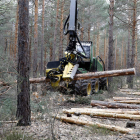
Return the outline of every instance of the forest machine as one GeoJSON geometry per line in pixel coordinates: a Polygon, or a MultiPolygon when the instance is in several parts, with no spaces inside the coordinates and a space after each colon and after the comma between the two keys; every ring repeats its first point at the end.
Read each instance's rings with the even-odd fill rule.
{"type": "Polygon", "coordinates": [[[61,81],[65,81],[66,84],[68,88],[70,88],[74,90],[76,94],[85,95],[89,95],[94,92],[98,92],[99,89],[107,89],[108,85],[108,78],[104,78],[83,80],[76,80],[78,81],[73,80],[75,75],[75,74],[93,72],[99,71],[103,71],[105,70],[105,66],[103,61],[99,56],[97,57],[93,57],[93,45],[91,41],[80,41],[77,34],[77,30],[80,29],[80,25],[77,21],[78,10],[77,7],[77,0],[71,0],[70,9],[70,13],[67,18],[64,24],[64,28],[63,29],[64,35],[69,35],[69,43],[66,49],[65,53],[65,57],[62,58],[58,61],[56,61],[48,62],[46,72],[46,78],[49,78],[51,81],[51,85],[54,87],[60,86],[59,85],[61,81]]]}

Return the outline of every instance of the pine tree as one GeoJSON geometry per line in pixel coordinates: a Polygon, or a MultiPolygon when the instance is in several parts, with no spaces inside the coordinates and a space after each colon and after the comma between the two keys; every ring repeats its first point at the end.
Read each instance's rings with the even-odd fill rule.
{"type": "Polygon", "coordinates": [[[43,0],[42,3],[42,33],[41,37],[42,35],[41,39],[42,37],[41,44],[41,63],[40,61],[41,65],[40,63],[41,67],[40,70],[40,74],[43,75],[43,70],[44,72],[43,67],[43,55],[44,51],[43,53],[44,49],[44,21],[45,7],[45,0],[43,0]]]}
{"type": "Polygon", "coordinates": [[[30,91],[29,74],[29,69],[30,71],[29,64],[29,43],[28,45],[29,37],[29,1],[27,0],[19,0],[19,24],[18,41],[18,66],[17,73],[18,71],[17,82],[17,110],[16,115],[18,119],[19,117],[18,125],[22,126],[26,126],[31,124],[31,118],[30,101],[30,91]]]}
{"type": "MultiPolygon", "coordinates": [[[[114,56],[113,49],[114,51],[114,47],[113,43],[114,45],[113,34],[113,24],[114,10],[114,0],[110,0],[109,13],[110,18],[109,25],[109,46],[108,61],[108,70],[113,70],[114,66],[114,56]]],[[[113,79],[111,76],[109,79],[109,90],[112,91],[111,84],[113,80],[113,79]]]]}
{"type": "MultiPolygon", "coordinates": [[[[38,52],[37,54],[38,44],[38,0],[35,0],[35,10],[34,25],[34,46],[33,61],[33,77],[36,78],[37,78],[37,71],[38,69],[37,60],[38,56],[37,58],[38,54],[37,56],[38,52]]],[[[37,84],[33,84],[32,86],[32,90],[33,92],[37,92],[37,84]]]]}

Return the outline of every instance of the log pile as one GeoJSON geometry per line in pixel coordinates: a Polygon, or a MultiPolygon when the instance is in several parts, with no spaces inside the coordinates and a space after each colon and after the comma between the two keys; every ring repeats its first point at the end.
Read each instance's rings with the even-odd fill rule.
{"type": "Polygon", "coordinates": [[[136,98],[124,97],[113,97],[113,100],[120,103],[135,104],[140,104],[140,98],[136,98]]]}
{"type": "Polygon", "coordinates": [[[136,98],[128,97],[113,97],[113,100],[116,101],[131,100],[140,100],[140,98],[136,98]]]}
{"type": "Polygon", "coordinates": [[[55,115],[55,118],[65,122],[71,123],[79,125],[83,125],[92,126],[96,125],[97,126],[100,128],[105,128],[113,131],[117,131],[121,133],[127,133],[132,134],[133,132],[133,130],[129,128],[124,128],[117,126],[113,125],[109,125],[103,124],[96,122],[87,121],[80,119],[79,119],[75,117],[74,118],[70,117],[61,116],[57,115],[56,117],[55,115]]]}
{"type": "Polygon", "coordinates": [[[140,119],[140,105],[136,105],[137,102],[136,101],[140,101],[140,98],[128,97],[113,97],[113,98],[112,102],[104,101],[91,100],[91,106],[93,107],[85,108],[79,108],[63,109],[63,113],[68,115],[67,116],[67,117],[63,115],[64,116],[56,116],[56,119],[58,119],[65,122],[72,123],[79,125],[86,125],[90,126],[95,125],[99,127],[102,127],[113,131],[117,131],[121,133],[131,133],[131,134],[135,133],[133,129],[127,128],[120,126],[115,126],[111,124],[110,125],[106,124],[99,123],[98,121],[94,122],[85,120],[86,119],[80,119],[83,117],[79,115],[87,115],[93,118],[93,117],[95,118],[106,119],[115,118],[115,120],[122,120],[122,119],[127,122],[132,121],[139,121],[140,119]],[[132,101],[133,103],[135,102],[135,104],[132,105],[132,101]],[[127,103],[124,102],[128,101],[127,102],[127,103]]]}
{"type": "Polygon", "coordinates": [[[88,110],[90,109],[80,109],[82,110],[78,109],[76,110],[70,109],[72,110],[63,110],[63,113],[70,114],[75,114],[88,115],[92,116],[105,117],[117,118],[124,119],[136,120],[140,120],[140,111],[129,111],[128,109],[128,111],[112,110],[107,110],[109,111],[104,110],[96,109],[97,110],[93,109],[88,110]]]}
{"type": "Polygon", "coordinates": [[[140,106],[138,105],[133,105],[121,103],[122,104],[118,103],[110,102],[101,101],[93,100],[91,101],[91,105],[92,107],[99,106],[104,106],[110,108],[121,108],[134,109],[140,109],[140,106]]]}

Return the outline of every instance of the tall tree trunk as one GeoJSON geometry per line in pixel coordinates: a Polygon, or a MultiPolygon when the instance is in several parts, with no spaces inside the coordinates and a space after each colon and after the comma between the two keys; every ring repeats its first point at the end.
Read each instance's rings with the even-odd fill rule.
{"type": "MultiPolygon", "coordinates": [[[[136,16],[137,4],[137,0],[134,0],[133,3],[134,3],[133,12],[133,21],[132,25],[133,23],[132,28],[132,55],[130,59],[131,59],[131,64],[130,65],[131,69],[133,67],[135,67],[135,43],[136,31],[136,27],[137,21],[136,16]]],[[[133,82],[134,78],[133,80],[134,76],[130,76],[130,80],[131,80],[130,84],[127,86],[132,89],[133,87],[133,82]]]]}
{"type": "Polygon", "coordinates": [[[115,51],[114,56],[115,54],[114,59],[114,71],[116,69],[116,65],[117,59],[116,61],[117,55],[117,37],[116,35],[115,44],[115,51]]]}
{"type": "Polygon", "coordinates": [[[54,61],[55,59],[55,51],[57,47],[56,45],[57,45],[56,39],[57,35],[58,21],[59,5],[60,0],[57,0],[57,4],[56,17],[55,24],[54,37],[53,45],[52,50],[52,60],[50,61],[54,61]]]}
{"type": "Polygon", "coordinates": [[[88,27],[88,41],[90,41],[90,30],[91,26],[89,22],[88,27]]]}
{"type": "Polygon", "coordinates": [[[104,38],[104,63],[106,63],[106,31],[105,29],[104,38]]]}
{"type": "MultiPolygon", "coordinates": [[[[34,25],[34,47],[33,62],[33,77],[36,78],[37,76],[37,58],[38,54],[37,56],[38,41],[38,0],[35,0],[35,10],[34,25]]],[[[37,91],[37,84],[33,84],[35,85],[32,85],[32,91],[35,92],[37,91]]]]}
{"type": "Polygon", "coordinates": [[[42,5],[42,34],[41,47],[41,66],[40,71],[41,77],[43,74],[43,70],[44,72],[43,67],[43,60],[44,62],[43,58],[44,46],[44,20],[45,6],[45,0],[43,0],[42,5]]]}
{"type": "Polygon", "coordinates": [[[95,42],[96,37],[97,36],[93,34],[93,56],[94,58],[96,54],[95,53],[95,48],[96,40],[95,42]]]}
{"type": "Polygon", "coordinates": [[[52,43],[50,43],[50,61],[52,61],[53,53],[52,43]]]}
{"type": "Polygon", "coordinates": [[[124,51],[124,39],[122,37],[122,41],[121,54],[121,67],[123,70],[123,63],[124,51]]]}
{"type": "Polygon", "coordinates": [[[137,32],[136,30],[136,34],[135,45],[135,53],[136,51],[135,56],[135,65],[137,71],[137,66],[138,54],[138,42],[137,38],[138,40],[137,32]]]}
{"type": "MultiPolygon", "coordinates": [[[[130,36],[131,38],[130,29],[132,28],[128,27],[128,42],[127,46],[128,44],[127,49],[127,68],[130,68],[130,62],[131,64],[130,57],[132,52],[130,46],[130,36]]],[[[131,82],[131,77],[129,76],[127,76],[127,83],[129,88],[131,86],[129,85],[131,82]]],[[[128,16],[129,20],[128,22],[130,25],[130,19],[131,21],[130,15],[128,16]]]]}
{"type": "Polygon", "coordinates": [[[29,49],[30,53],[29,57],[30,61],[30,74],[32,70],[32,50],[31,52],[32,46],[32,42],[33,28],[33,16],[32,18],[33,14],[33,7],[32,9],[32,16],[30,17],[31,19],[30,23],[31,21],[30,31],[29,44],[29,49]]]}
{"type": "Polygon", "coordinates": [[[18,65],[17,72],[18,70],[17,83],[17,110],[16,115],[18,119],[19,117],[18,125],[22,126],[26,126],[31,124],[31,117],[30,100],[30,91],[29,74],[29,69],[30,71],[29,64],[29,43],[28,45],[29,39],[29,26],[28,28],[29,22],[29,1],[27,0],[19,0],[19,24],[18,41],[18,65]]]}
{"type": "Polygon", "coordinates": [[[7,38],[5,38],[5,49],[4,50],[6,55],[8,46],[7,38]]]}
{"type": "Polygon", "coordinates": [[[81,41],[83,41],[84,29],[84,8],[82,11],[82,21],[81,25],[82,23],[81,32],[81,36],[80,37],[81,41]]]}
{"type": "MultiPolygon", "coordinates": [[[[113,45],[114,47],[113,43],[114,45],[113,34],[113,24],[114,10],[114,0],[110,0],[109,13],[110,17],[109,26],[109,47],[108,62],[108,70],[113,70],[114,66],[114,53],[113,52],[114,48],[113,45]]],[[[109,77],[109,91],[112,91],[111,84],[113,80],[112,76],[110,79],[109,77]]]]}
{"type": "Polygon", "coordinates": [[[99,51],[100,43],[99,45],[100,41],[100,37],[99,28],[99,24],[97,28],[98,32],[97,36],[96,49],[96,56],[99,56],[99,51]]]}
{"type": "Polygon", "coordinates": [[[13,39],[12,36],[12,30],[10,33],[10,56],[12,59],[13,55],[13,50],[12,39],[13,39]]]}
{"type": "Polygon", "coordinates": [[[109,38],[107,39],[108,41],[107,41],[106,54],[106,61],[105,62],[106,70],[108,70],[108,59],[109,47],[109,38]]]}
{"type": "Polygon", "coordinates": [[[17,52],[17,48],[18,34],[18,28],[19,16],[18,11],[19,13],[19,5],[17,4],[16,17],[15,31],[15,35],[14,46],[14,57],[16,61],[17,52]]]}
{"type": "Polygon", "coordinates": [[[118,69],[119,61],[119,50],[120,49],[116,48],[116,69],[118,69]]]}
{"type": "Polygon", "coordinates": [[[126,44],[124,47],[124,69],[126,69],[126,44]]]}
{"type": "Polygon", "coordinates": [[[59,54],[59,58],[62,58],[63,56],[63,27],[64,13],[64,0],[62,0],[61,9],[61,19],[60,32],[60,45],[59,54]]]}
{"type": "Polygon", "coordinates": [[[46,58],[47,60],[47,48],[45,46],[44,55],[44,76],[46,73],[46,71],[45,71],[47,63],[46,58]]]}
{"type": "Polygon", "coordinates": [[[115,51],[114,55],[115,53],[114,64],[114,69],[116,69],[116,63],[117,59],[116,61],[117,53],[117,37],[116,35],[115,44],[115,51]]]}

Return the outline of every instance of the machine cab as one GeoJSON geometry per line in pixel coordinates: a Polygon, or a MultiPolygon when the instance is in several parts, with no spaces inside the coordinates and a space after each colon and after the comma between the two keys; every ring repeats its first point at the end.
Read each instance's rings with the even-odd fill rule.
{"type": "MultiPolygon", "coordinates": [[[[84,51],[85,49],[86,56],[88,60],[89,61],[92,57],[93,55],[92,54],[93,50],[92,52],[93,48],[92,47],[92,42],[90,41],[82,41],[81,43],[83,47],[84,51]]],[[[79,43],[76,43],[76,51],[81,53],[81,54],[85,55],[79,43]]]]}

